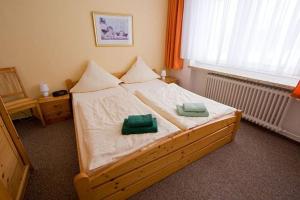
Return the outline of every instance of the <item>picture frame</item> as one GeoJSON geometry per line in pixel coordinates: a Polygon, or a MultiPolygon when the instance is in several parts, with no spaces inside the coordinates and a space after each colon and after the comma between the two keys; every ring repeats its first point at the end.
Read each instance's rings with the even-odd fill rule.
{"type": "Polygon", "coordinates": [[[93,20],[94,27],[95,41],[97,47],[103,47],[124,46],[133,46],[133,17],[132,15],[124,14],[106,13],[98,12],[92,12],[93,20]]]}

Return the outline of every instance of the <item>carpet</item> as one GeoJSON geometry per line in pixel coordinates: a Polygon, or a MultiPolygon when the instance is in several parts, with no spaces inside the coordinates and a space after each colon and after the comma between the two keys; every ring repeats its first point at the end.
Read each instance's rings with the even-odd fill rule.
{"type": "MultiPolygon", "coordinates": [[[[258,200],[275,199],[280,199],[284,200],[289,199],[300,199],[300,144],[265,129],[252,124],[248,122],[242,121],[241,126],[233,142],[197,161],[149,188],[131,197],[132,200],[160,200],[170,199],[174,200],[179,199],[231,200],[252,199],[258,200]]],[[[25,199],[30,200],[52,200],[77,199],[73,183],[73,177],[79,172],[73,121],[70,120],[53,124],[43,128],[38,121],[30,118],[25,120],[18,120],[14,122],[28,153],[35,169],[31,174],[25,195],[25,199]]]]}

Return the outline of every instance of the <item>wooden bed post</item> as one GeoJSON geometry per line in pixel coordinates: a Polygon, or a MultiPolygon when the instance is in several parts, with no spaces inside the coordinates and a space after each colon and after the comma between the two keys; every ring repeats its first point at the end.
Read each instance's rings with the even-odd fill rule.
{"type": "Polygon", "coordinates": [[[232,136],[232,140],[234,140],[236,133],[240,126],[240,122],[242,117],[242,111],[241,110],[237,110],[235,113],[236,118],[237,117],[235,125],[232,136]]]}
{"type": "Polygon", "coordinates": [[[78,174],[74,177],[74,183],[77,193],[78,196],[80,200],[91,200],[95,198],[92,196],[92,192],[91,190],[89,178],[87,174],[82,172],[78,174]]]}

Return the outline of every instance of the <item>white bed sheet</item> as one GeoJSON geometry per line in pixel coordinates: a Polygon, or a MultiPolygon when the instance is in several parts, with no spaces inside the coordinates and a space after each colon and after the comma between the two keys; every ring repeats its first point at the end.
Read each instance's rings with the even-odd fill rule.
{"type": "Polygon", "coordinates": [[[182,130],[186,130],[203,124],[226,115],[232,113],[236,111],[236,109],[217,102],[207,98],[201,96],[191,92],[175,84],[169,84],[164,87],[151,89],[140,89],[135,92],[136,96],[140,98],[143,102],[152,108],[162,116],[174,124],[182,130]],[[209,117],[191,117],[179,116],[176,111],[176,105],[181,105],[187,102],[201,102],[205,104],[207,108],[209,113],[209,117]]]}
{"type": "Polygon", "coordinates": [[[80,148],[79,155],[83,165],[82,166],[84,171],[89,171],[106,165],[118,160],[123,156],[127,155],[142,148],[146,148],[152,143],[157,140],[174,134],[180,131],[177,127],[157,114],[156,112],[142,103],[138,98],[131,94],[121,87],[119,87],[88,93],[73,93],[73,104],[74,116],[76,128],[78,144],[80,148]],[[155,133],[137,134],[123,136],[121,132],[123,121],[128,115],[139,114],[147,114],[150,113],[157,118],[158,128],[159,132],[155,133]]]}
{"type": "Polygon", "coordinates": [[[138,90],[142,90],[157,89],[161,88],[167,85],[169,85],[163,81],[159,80],[160,79],[156,79],[154,80],[153,80],[141,83],[134,83],[128,84],[122,83],[121,86],[125,88],[128,91],[133,94],[138,90]]]}

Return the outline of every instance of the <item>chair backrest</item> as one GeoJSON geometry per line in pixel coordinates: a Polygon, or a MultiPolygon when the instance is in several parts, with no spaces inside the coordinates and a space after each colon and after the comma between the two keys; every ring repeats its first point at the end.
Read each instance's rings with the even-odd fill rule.
{"type": "Polygon", "coordinates": [[[6,102],[7,102],[22,98],[27,97],[26,93],[15,68],[16,67],[6,67],[4,68],[0,68],[0,95],[5,103],[6,102]]]}

